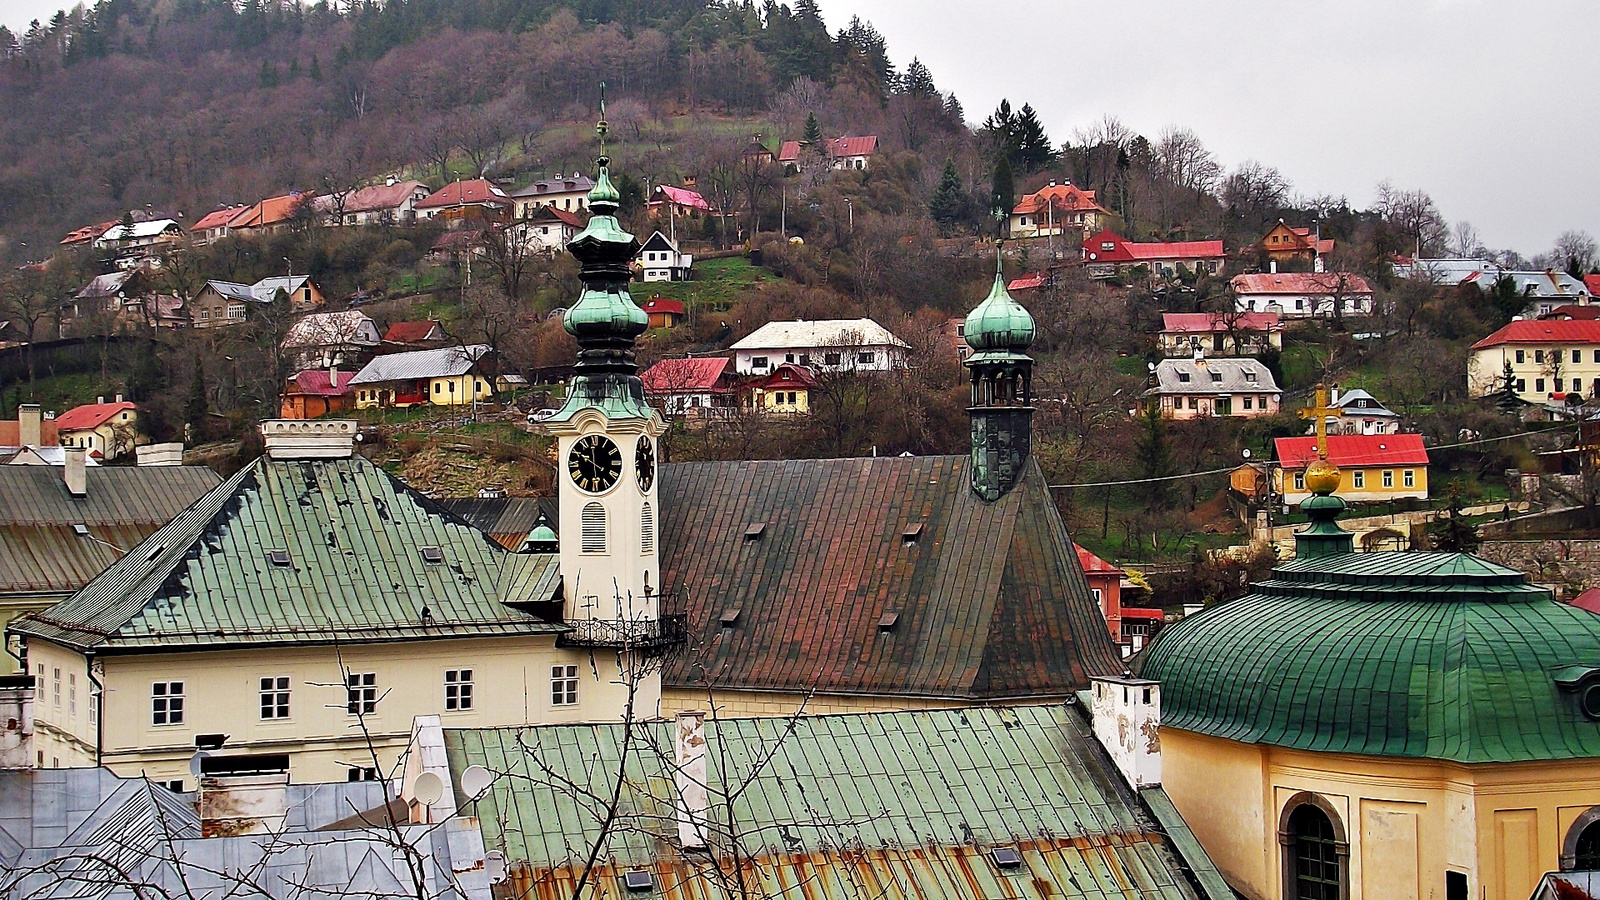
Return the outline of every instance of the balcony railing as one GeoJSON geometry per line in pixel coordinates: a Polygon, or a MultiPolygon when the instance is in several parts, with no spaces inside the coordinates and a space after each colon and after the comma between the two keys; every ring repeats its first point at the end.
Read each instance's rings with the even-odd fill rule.
{"type": "Polygon", "coordinates": [[[683,615],[665,615],[658,619],[633,621],[596,619],[571,620],[566,623],[572,630],[559,636],[557,644],[562,647],[629,649],[648,654],[662,654],[687,642],[687,617],[683,615]]]}

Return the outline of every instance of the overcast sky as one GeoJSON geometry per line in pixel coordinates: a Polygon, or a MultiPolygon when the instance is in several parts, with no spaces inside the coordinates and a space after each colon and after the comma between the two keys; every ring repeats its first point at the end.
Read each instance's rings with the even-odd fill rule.
{"type": "MultiPolygon", "coordinates": [[[[1370,204],[1379,180],[1429,191],[1449,221],[1470,220],[1490,247],[1511,247],[1528,255],[1548,249],[1562,230],[1579,228],[1600,236],[1600,97],[1594,47],[1600,32],[1600,6],[1593,0],[1368,0],[1286,4],[1242,0],[1099,0],[818,0],[834,31],[859,14],[886,35],[892,59],[901,70],[916,55],[929,66],[942,90],[954,90],[975,123],[1005,98],[1034,104],[1056,143],[1108,113],[1153,139],[1168,124],[1191,127],[1227,167],[1252,158],[1281,169],[1300,193],[1345,195],[1355,207],[1370,204]]],[[[61,0],[0,0],[0,21],[16,28],[59,9],[61,0]]]]}

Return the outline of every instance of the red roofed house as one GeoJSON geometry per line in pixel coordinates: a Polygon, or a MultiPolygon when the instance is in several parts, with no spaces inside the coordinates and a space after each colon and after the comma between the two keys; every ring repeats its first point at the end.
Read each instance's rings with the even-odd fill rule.
{"type": "Polygon", "coordinates": [[[246,207],[236,205],[218,209],[208,213],[190,226],[190,232],[204,243],[211,243],[224,237],[228,232],[228,223],[246,207]]]}
{"type": "Polygon", "coordinates": [[[391,225],[413,222],[416,216],[416,205],[431,194],[431,189],[421,181],[401,181],[390,179],[385,184],[366,187],[342,195],[330,194],[316,198],[315,205],[327,225],[334,226],[391,225]]]}
{"type": "Polygon", "coordinates": [[[431,320],[397,322],[390,325],[382,337],[383,343],[406,345],[405,349],[414,349],[431,347],[448,340],[439,322],[431,320]]]}
{"type": "Polygon", "coordinates": [[[1320,272],[1316,273],[1268,273],[1235,275],[1230,283],[1236,299],[1236,309],[1241,312],[1276,312],[1287,318],[1334,317],[1336,308],[1342,316],[1365,316],[1373,313],[1374,291],[1361,275],[1341,272],[1320,272]]]}
{"type": "Polygon", "coordinates": [[[662,359],[640,375],[647,398],[666,415],[688,415],[704,417],[730,414],[735,405],[735,377],[731,360],[725,357],[698,357],[692,358],[662,359]]]}
{"type": "Polygon", "coordinates": [[[340,370],[336,368],[303,370],[290,379],[280,408],[280,417],[286,419],[308,419],[355,408],[354,392],[348,385],[358,372],[354,369],[340,370]]]}
{"type": "Polygon", "coordinates": [[[314,195],[309,193],[291,192],[290,194],[265,199],[255,204],[241,208],[225,225],[225,234],[240,232],[274,234],[289,230],[294,226],[302,205],[314,201],[314,195]]]}
{"type": "Polygon", "coordinates": [[[1110,277],[1138,265],[1146,265],[1153,275],[1170,278],[1176,275],[1180,265],[1191,272],[1220,273],[1226,261],[1222,240],[1151,243],[1131,242],[1106,229],[1084,240],[1082,252],[1088,274],[1096,278],[1110,277]]]}
{"type": "Polygon", "coordinates": [[[1567,602],[1571,605],[1580,608],[1592,613],[1600,614],[1600,587],[1590,587],[1567,602]]]}
{"type": "MultiPolygon", "coordinates": [[[[868,169],[870,157],[876,152],[878,141],[877,136],[861,136],[857,137],[839,137],[826,140],[822,149],[822,155],[832,169],[838,170],[847,169],[861,171],[868,169]]],[[[786,174],[796,174],[803,142],[791,140],[781,143],[777,161],[784,166],[786,174]]]]}
{"type": "Polygon", "coordinates": [[[107,404],[101,396],[95,404],[78,406],[57,417],[55,424],[60,445],[66,447],[80,447],[109,461],[124,453],[132,451],[142,440],[137,430],[137,408],[134,403],[124,401],[118,394],[113,402],[107,404]]]}
{"type": "Polygon", "coordinates": [[[1068,182],[1060,184],[1052,181],[1047,187],[1025,196],[1012,210],[1009,223],[1011,236],[1015,238],[1040,237],[1065,234],[1069,228],[1086,235],[1104,227],[1102,219],[1109,212],[1097,203],[1094,191],[1083,190],[1068,182]]]}
{"type": "MultiPolygon", "coordinates": [[[[1580,319],[1593,320],[1600,319],[1600,306],[1569,304],[1553,307],[1549,312],[1541,314],[1538,318],[1543,319],[1580,319]]],[[[1600,276],[1588,276],[1599,278],[1600,276]]]]}
{"type": "Polygon", "coordinates": [[[1471,396],[1484,398],[1505,388],[1505,370],[1509,363],[1514,391],[1522,401],[1533,404],[1565,402],[1570,392],[1589,398],[1600,396],[1600,321],[1581,319],[1526,319],[1513,321],[1471,346],[1467,369],[1467,385],[1471,396]]]}
{"type": "Polygon", "coordinates": [[[795,364],[781,363],[770,374],[749,385],[748,405],[757,411],[784,414],[804,414],[809,412],[809,392],[816,384],[816,379],[809,367],[795,364]]]}
{"type": "Polygon", "coordinates": [[[1100,607],[1113,640],[1119,643],[1123,643],[1122,628],[1121,583],[1124,573],[1120,568],[1102,559],[1074,542],[1074,548],[1089,585],[1091,595],[1100,607]]]}
{"type": "Polygon", "coordinates": [[[114,220],[80,228],[69,233],[58,242],[63,246],[73,246],[92,242],[100,238],[112,228],[118,225],[118,221],[114,220]]]}
{"type": "Polygon", "coordinates": [[[1320,232],[1313,234],[1310,228],[1297,228],[1288,226],[1281,220],[1264,235],[1258,246],[1272,262],[1279,263],[1294,261],[1316,265],[1319,259],[1333,252],[1336,242],[1332,239],[1321,239],[1320,232]]]}
{"type": "Polygon", "coordinates": [[[17,420],[0,420],[0,448],[14,449],[26,446],[39,447],[52,447],[60,444],[54,418],[44,418],[38,404],[26,403],[19,405],[17,420]]]}
{"type": "Polygon", "coordinates": [[[1165,355],[1171,357],[1192,356],[1197,346],[1211,356],[1253,356],[1271,349],[1282,349],[1283,318],[1276,312],[1233,312],[1229,313],[1201,312],[1197,313],[1163,313],[1163,329],[1159,335],[1159,343],[1165,355]]]}
{"type": "Polygon", "coordinates": [[[657,198],[650,201],[648,205],[652,216],[666,215],[694,219],[716,212],[711,204],[700,194],[692,190],[666,185],[658,185],[655,190],[657,198]]]}
{"type": "Polygon", "coordinates": [[[430,219],[438,218],[447,222],[452,229],[469,222],[503,222],[510,218],[515,204],[507,193],[488,180],[480,178],[449,183],[415,205],[419,218],[430,219]]]}
{"type": "Polygon", "coordinates": [[[686,317],[685,307],[682,301],[662,298],[658,295],[647,299],[642,307],[648,315],[650,328],[674,327],[686,317]]]}
{"type": "MultiPolygon", "coordinates": [[[[1337,493],[1349,502],[1375,502],[1406,498],[1428,499],[1427,469],[1429,457],[1420,434],[1331,435],[1327,436],[1328,460],[1340,470],[1341,480],[1337,493]]],[[[1284,503],[1294,505],[1310,497],[1304,481],[1305,469],[1317,456],[1315,436],[1275,438],[1275,448],[1280,467],[1275,472],[1276,488],[1284,503]]]]}
{"type": "Polygon", "coordinates": [[[577,214],[549,205],[530,207],[529,216],[510,227],[520,229],[524,243],[529,249],[552,253],[559,252],[583,230],[584,222],[577,214]]]}
{"type": "Polygon", "coordinates": [[[1600,297],[1600,274],[1588,274],[1583,276],[1584,285],[1592,296],[1600,297]]]}

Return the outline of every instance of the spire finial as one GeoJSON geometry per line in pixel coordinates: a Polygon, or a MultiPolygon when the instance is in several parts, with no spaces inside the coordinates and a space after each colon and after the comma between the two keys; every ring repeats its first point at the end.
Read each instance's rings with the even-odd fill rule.
{"type": "Polygon", "coordinates": [[[605,96],[606,84],[602,80],[599,84],[600,95],[599,100],[599,109],[600,117],[595,128],[600,143],[600,155],[602,167],[609,161],[606,156],[605,144],[609,129],[609,124],[606,118],[605,96]]]}

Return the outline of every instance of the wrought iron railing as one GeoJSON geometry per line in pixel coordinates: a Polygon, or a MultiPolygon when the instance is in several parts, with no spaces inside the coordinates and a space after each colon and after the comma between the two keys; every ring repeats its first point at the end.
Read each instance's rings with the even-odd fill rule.
{"type": "Polygon", "coordinates": [[[687,642],[687,615],[664,615],[657,619],[633,620],[579,619],[565,622],[571,630],[558,637],[558,646],[588,648],[627,649],[649,654],[665,653],[687,642]]]}

